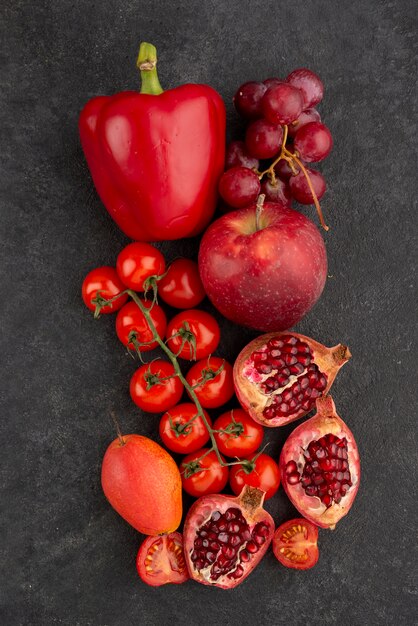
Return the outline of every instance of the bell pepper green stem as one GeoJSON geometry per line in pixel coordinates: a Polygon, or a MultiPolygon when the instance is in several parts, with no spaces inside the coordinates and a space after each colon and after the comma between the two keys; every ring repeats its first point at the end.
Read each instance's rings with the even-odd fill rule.
{"type": "Polygon", "coordinates": [[[149,43],[141,42],[137,62],[137,66],[140,71],[141,79],[141,87],[140,94],[157,95],[161,94],[163,90],[160,84],[157,71],[157,52],[155,46],[149,43]]]}

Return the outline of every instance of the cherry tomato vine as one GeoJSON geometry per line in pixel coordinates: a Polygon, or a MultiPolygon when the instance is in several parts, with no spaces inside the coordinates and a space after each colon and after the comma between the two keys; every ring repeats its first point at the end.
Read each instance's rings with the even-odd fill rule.
{"type": "MultiPolygon", "coordinates": [[[[143,357],[141,347],[156,343],[167,356],[174,368],[174,375],[159,379],[158,375],[153,373],[151,385],[160,384],[168,378],[177,377],[183,385],[196,408],[196,415],[193,419],[200,417],[208,432],[211,442],[211,446],[202,457],[196,459],[188,466],[186,465],[184,471],[188,474],[205,470],[199,467],[199,461],[212,451],[216,454],[217,460],[222,467],[241,465],[243,460],[226,462],[219,450],[215,435],[223,432],[230,436],[239,426],[235,422],[232,428],[227,427],[222,430],[214,429],[208,420],[203,407],[195,391],[197,387],[201,387],[207,382],[217,377],[224,370],[224,363],[215,370],[211,369],[210,364],[202,370],[202,378],[196,385],[191,385],[183,374],[178,361],[176,353],[172,352],[166,343],[160,336],[154,324],[151,314],[152,308],[157,302],[158,282],[159,276],[153,276],[148,279],[153,295],[152,303],[150,307],[145,306],[143,301],[133,289],[126,289],[109,299],[104,298],[99,291],[92,302],[95,306],[94,317],[99,318],[102,309],[116,302],[119,298],[128,296],[137,305],[147,322],[153,337],[153,341],[142,343],[138,340],[136,331],[131,331],[128,342],[133,345],[135,350],[143,363],[143,357]]],[[[182,335],[183,344],[189,342],[192,350],[196,340],[187,322],[182,335]]],[[[184,423],[183,430],[188,426],[184,423]]]]}

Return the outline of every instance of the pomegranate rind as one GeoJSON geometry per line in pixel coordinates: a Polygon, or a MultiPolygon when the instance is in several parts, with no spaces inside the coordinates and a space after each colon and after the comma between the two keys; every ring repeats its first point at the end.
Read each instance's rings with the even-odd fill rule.
{"type": "Polygon", "coordinates": [[[241,350],[234,364],[233,372],[235,392],[241,405],[256,422],[271,428],[282,426],[304,417],[312,409],[305,411],[301,409],[290,415],[267,419],[263,414],[264,409],[269,405],[272,395],[265,394],[248,378],[248,362],[252,354],[261,349],[272,339],[287,335],[292,335],[300,341],[308,344],[314,355],[313,362],[318,366],[319,370],[327,375],[327,385],[322,396],[327,395],[340,369],[351,357],[350,349],[341,343],[329,348],[306,336],[289,331],[275,332],[264,334],[254,339],[241,350]]]}
{"type": "Polygon", "coordinates": [[[330,395],[317,400],[316,404],[318,413],[296,428],[288,438],[283,447],[280,457],[279,465],[281,474],[281,481],[287,495],[297,510],[308,520],[322,528],[334,528],[338,521],[348,513],[353,503],[358,491],[360,480],[360,459],[357,444],[351,431],[335,410],[335,405],[330,395]],[[290,484],[287,477],[286,466],[290,461],[294,461],[301,473],[305,462],[302,454],[312,440],[317,440],[330,432],[338,438],[346,438],[347,442],[348,459],[351,477],[352,485],[339,504],[335,502],[327,508],[317,496],[308,496],[300,483],[290,484]]]}
{"type": "Polygon", "coordinates": [[[274,535],[275,527],[273,517],[263,508],[264,492],[251,486],[245,486],[239,496],[235,497],[227,495],[217,494],[203,496],[196,501],[189,510],[185,520],[183,535],[185,561],[191,578],[202,584],[227,589],[233,588],[242,583],[259,563],[267,551],[274,535]],[[230,507],[237,507],[241,510],[251,530],[258,522],[263,522],[269,526],[269,533],[264,544],[259,547],[259,551],[253,555],[251,560],[244,568],[244,574],[238,580],[230,579],[225,575],[215,581],[208,580],[202,573],[195,569],[191,557],[194,547],[196,531],[210,519],[213,512],[218,511],[223,515],[230,507]]]}

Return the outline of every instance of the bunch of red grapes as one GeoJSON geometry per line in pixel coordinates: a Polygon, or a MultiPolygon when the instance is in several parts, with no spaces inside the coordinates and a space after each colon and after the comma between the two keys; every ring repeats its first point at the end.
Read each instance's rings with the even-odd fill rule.
{"type": "Polygon", "coordinates": [[[286,79],[270,78],[261,82],[247,82],[240,87],[234,97],[235,107],[239,114],[248,121],[244,141],[232,141],[227,148],[225,173],[221,177],[219,191],[222,198],[228,206],[223,209],[246,207],[256,201],[260,193],[265,195],[266,200],[290,207],[292,198],[302,204],[317,204],[326,191],[326,183],[321,173],[304,165],[323,160],[331,151],[333,143],[330,131],[321,121],[320,115],[315,106],[322,100],[324,89],[322,81],[315,73],[304,67],[290,73],[286,79]],[[260,161],[274,159],[264,170],[260,166],[260,161]]]}

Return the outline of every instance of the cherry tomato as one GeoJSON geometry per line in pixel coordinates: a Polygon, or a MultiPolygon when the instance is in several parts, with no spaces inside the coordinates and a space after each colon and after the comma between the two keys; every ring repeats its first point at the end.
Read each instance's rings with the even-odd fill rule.
{"type": "Polygon", "coordinates": [[[197,263],[191,260],[180,258],[172,262],[163,278],[158,281],[158,293],[162,300],[171,306],[182,309],[188,309],[196,306],[205,298],[205,292],[200,277],[197,263]]]}
{"type": "MultiPolygon", "coordinates": [[[[201,417],[197,415],[197,410],[195,405],[191,403],[183,403],[174,407],[164,414],[161,418],[159,426],[159,434],[165,446],[170,450],[177,453],[186,454],[192,453],[206,444],[209,439],[209,433],[201,417]]],[[[207,421],[211,426],[212,422],[206,411],[204,413],[207,421]]]]}
{"type": "Polygon", "coordinates": [[[192,309],[177,314],[169,323],[167,327],[166,337],[168,338],[167,344],[171,351],[179,357],[191,360],[201,359],[208,356],[214,352],[218,346],[220,339],[220,329],[218,324],[214,317],[208,313],[200,310],[192,309]]]}
{"type": "Polygon", "coordinates": [[[228,467],[221,466],[214,450],[210,451],[206,447],[201,449],[185,457],[180,465],[180,470],[183,488],[186,493],[195,497],[199,497],[203,495],[218,493],[223,490],[228,481],[228,467]]]}
{"type": "Polygon", "coordinates": [[[148,585],[158,587],[169,583],[180,584],[186,581],[189,577],[188,571],[184,560],[183,543],[182,535],[178,532],[174,532],[164,535],[147,537],[140,546],[136,560],[136,565],[139,576],[148,585]]]}
{"type": "Polygon", "coordinates": [[[281,564],[287,567],[301,570],[305,570],[311,568],[317,563],[319,556],[319,551],[317,545],[318,533],[318,529],[315,525],[303,518],[297,518],[284,523],[277,528],[273,537],[273,550],[274,554],[281,564]]]}
{"type": "MultiPolygon", "coordinates": [[[[108,299],[112,298],[122,292],[125,288],[118,276],[115,269],[109,266],[103,266],[94,269],[87,274],[82,284],[82,297],[85,304],[90,310],[95,311],[96,305],[91,302],[96,297],[98,290],[103,298],[108,299]]],[[[110,305],[104,306],[100,312],[106,314],[115,312],[121,308],[128,299],[128,295],[126,293],[110,305]]]]}
{"type": "Polygon", "coordinates": [[[141,292],[145,290],[144,282],[152,276],[159,276],[165,272],[165,260],[161,252],[150,244],[141,242],[135,242],[126,246],[118,255],[116,265],[116,269],[121,281],[129,288],[141,292]]]}
{"type": "Polygon", "coordinates": [[[259,448],[262,442],[264,434],[264,429],[262,425],[257,423],[249,416],[247,412],[240,408],[236,408],[220,415],[216,420],[213,426],[214,430],[227,430],[227,432],[217,433],[214,434],[216,442],[221,453],[230,457],[239,457],[251,455],[259,448]]]}
{"type": "Polygon", "coordinates": [[[186,377],[187,382],[192,386],[197,386],[194,390],[201,404],[205,408],[216,408],[223,405],[232,398],[234,391],[232,368],[228,362],[221,358],[212,356],[206,359],[202,359],[192,366],[186,377]]]}
{"type": "Polygon", "coordinates": [[[174,366],[169,362],[158,359],[143,365],[133,374],[130,384],[130,392],[133,402],[140,408],[145,411],[152,413],[158,413],[166,411],[170,409],[180,401],[184,387],[179,379],[175,374],[174,366]]]}
{"type": "MultiPolygon", "coordinates": [[[[139,346],[138,348],[142,353],[153,349],[158,345],[156,341],[153,341],[153,335],[149,327],[147,320],[135,302],[131,301],[126,304],[118,313],[116,320],[116,332],[119,339],[123,344],[131,349],[135,348],[134,344],[129,341],[129,336],[132,331],[136,331],[136,338],[139,343],[149,343],[149,345],[139,346]]],[[[153,323],[160,337],[164,337],[166,326],[166,316],[162,308],[157,304],[149,300],[141,300],[142,304],[149,309],[151,308],[150,313],[153,323]]]]}
{"type": "Polygon", "coordinates": [[[254,460],[250,459],[245,459],[242,464],[232,466],[230,473],[230,483],[232,490],[236,495],[240,494],[244,485],[249,485],[260,489],[266,492],[265,500],[269,499],[277,492],[280,482],[280,473],[278,465],[269,455],[261,453],[254,460]]]}

